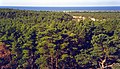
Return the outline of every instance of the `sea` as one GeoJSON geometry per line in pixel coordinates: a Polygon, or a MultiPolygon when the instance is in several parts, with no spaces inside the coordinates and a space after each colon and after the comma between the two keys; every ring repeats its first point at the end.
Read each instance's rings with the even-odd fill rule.
{"type": "Polygon", "coordinates": [[[0,6],[0,8],[5,8],[14,9],[25,10],[29,10],[42,11],[120,11],[120,6],[98,6],[88,7],[90,6],[86,7],[34,7],[30,6],[32,7],[28,6],[30,7],[26,6],[0,6]]]}

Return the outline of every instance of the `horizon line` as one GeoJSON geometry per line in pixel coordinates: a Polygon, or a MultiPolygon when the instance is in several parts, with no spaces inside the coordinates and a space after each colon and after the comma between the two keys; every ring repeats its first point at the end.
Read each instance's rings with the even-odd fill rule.
{"type": "Polygon", "coordinates": [[[29,6],[17,5],[19,6],[13,5],[11,6],[7,5],[9,6],[5,5],[5,6],[0,5],[0,7],[120,7],[120,5],[106,5],[98,6],[100,5],[95,5],[91,6],[93,5],[83,6],[31,6],[27,5],[29,6]]]}

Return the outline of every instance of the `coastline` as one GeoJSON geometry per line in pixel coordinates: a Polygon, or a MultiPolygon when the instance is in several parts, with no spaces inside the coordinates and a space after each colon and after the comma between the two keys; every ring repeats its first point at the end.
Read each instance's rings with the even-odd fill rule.
{"type": "Polygon", "coordinates": [[[37,11],[47,11],[60,12],[120,12],[120,6],[108,6],[96,7],[98,6],[92,7],[34,7],[30,6],[32,7],[20,6],[0,6],[1,9],[10,9],[23,10],[37,11]]]}

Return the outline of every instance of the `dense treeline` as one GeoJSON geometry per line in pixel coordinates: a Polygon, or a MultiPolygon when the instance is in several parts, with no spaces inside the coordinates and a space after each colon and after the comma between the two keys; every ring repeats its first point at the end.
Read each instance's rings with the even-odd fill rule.
{"type": "MultiPolygon", "coordinates": [[[[117,18],[109,20],[111,19],[109,19],[105,21],[101,21],[81,20],[80,22],[74,21],[72,20],[72,16],[66,13],[60,12],[36,11],[16,10],[8,9],[0,9],[0,61],[0,68],[11,69],[88,69],[90,68],[95,69],[99,68],[104,69],[111,69],[111,68],[115,69],[119,69],[120,67],[120,22],[118,12],[114,13],[110,13],[107,15],[108,13],[99,13],[101,18],[102,17],[110,17],[114,16],[117,18]]],[[[92,15],[94,18],[94,12],[93,15],[90,13],[85,14],[84,12],[84,16],[92,15]]],[[[96,13],[95,17],[100,17],[96,13]]]]}

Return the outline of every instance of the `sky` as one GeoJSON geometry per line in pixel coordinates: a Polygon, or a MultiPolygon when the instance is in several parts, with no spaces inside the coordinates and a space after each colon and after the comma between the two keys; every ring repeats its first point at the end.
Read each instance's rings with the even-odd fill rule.
{"type": "Polygon", "coordinates": [[[76,6],[74,7],[79,6],[120,6],[120,0],[0,0],[0,6],[45,6],[50,7],[48,6],[56,7],[60,7],[58,6],[63,7],[65,6],[66,7],[72,7],[76,6]]]}

